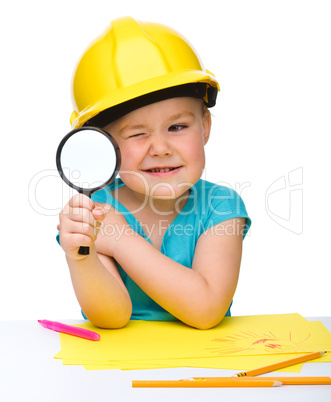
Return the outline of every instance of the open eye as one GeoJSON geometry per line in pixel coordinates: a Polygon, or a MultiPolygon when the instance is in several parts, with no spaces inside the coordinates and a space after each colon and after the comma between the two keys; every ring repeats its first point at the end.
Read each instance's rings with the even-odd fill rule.
{"type": "Polygon", "coordinates": [[[171,125],[168,130],[169,131],[173,132],[180,131],[188,126],[184,125],[185,124],[173,124],[175,125],[171,125]]]}

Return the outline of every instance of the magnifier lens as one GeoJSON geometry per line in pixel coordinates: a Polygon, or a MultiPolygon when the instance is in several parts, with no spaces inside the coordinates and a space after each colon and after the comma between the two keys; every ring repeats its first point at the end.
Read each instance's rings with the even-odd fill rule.
{"type": "Polygon", "coordinates": [[[81,192],[92,192],[101,187],[109,182],[116,172],[118,163],[117,148],[111,140],[109,135],[105,134],[99,130],[86,128],[87,129],[80,129],[68,136],[62,145],[59,157],[59,162],[61,169],[61,175],[70,186],[81,192]]]}

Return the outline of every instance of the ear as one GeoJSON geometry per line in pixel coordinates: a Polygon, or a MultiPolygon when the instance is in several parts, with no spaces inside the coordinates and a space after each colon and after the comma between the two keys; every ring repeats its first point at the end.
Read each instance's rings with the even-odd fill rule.
{"type": "Polygon", "coordinates": [[[211,115],[209,110],[206,110],[203,117],[203,137],[204,145],[206,145],[209,139],[211,128],[211,115]]]}

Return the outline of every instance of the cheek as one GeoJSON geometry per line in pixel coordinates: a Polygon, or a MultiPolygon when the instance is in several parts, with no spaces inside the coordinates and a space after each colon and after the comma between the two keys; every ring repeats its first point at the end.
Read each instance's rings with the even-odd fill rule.
{"type": "Polygon", "coordinates": [[[127,170],[121,170],[119,174],[121,179],[127,187],[139,193],[144,194],[148,194],[149,192],[149,185],[146,179],[141,173],[129,169],[127,170]]]}
{"type": "Polygon", "coordinates": [[[119,145],[121,154],[121,170],[136,170],[140,163],[141,163],[140,158],[141,160],[141,153],[137,147],[131,147],[127,145],[123,146],[119,145]]]}
{"type": "Polygon", "coordinates": [[[133,164],[135,156],[134,153],[131,153],[121,149],[121,170],[127,170],[133,164]]]}
{"type": "Polygon", "coordinates": [[[147,184],[145,179],[141,173],[139,173],[139,167],[141,163],[141,153],[137,148],[129,147],[120,147],[121,153],[121,165],[119,174],[122,180],[128,187],[136,189],[136,191],[143,193],[146,189],[147,184]]]}
{"type": "Polygon", "coordinates": [[[195,163],[200,165],[205,163],[205,158],[204,145],[202,139],[198,138],[193,141],[189,141],[185,144],[183,148],[185,151],[185,155],[187,159],[195,161],[195,163]]]}
{"type": "Polygon", "coordinates": [[[199,180],[202,174],[205,167],[205,154],[203,142],[198,140],[190,144],[187,144],[186,160],[188,168],[188,181],[194,183],[199,180]]]}

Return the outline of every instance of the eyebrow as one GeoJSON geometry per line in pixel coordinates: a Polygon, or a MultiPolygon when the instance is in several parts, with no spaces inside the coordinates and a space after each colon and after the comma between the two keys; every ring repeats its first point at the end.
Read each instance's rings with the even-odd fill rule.
{"type": "MultiPolygon", "coordinates": [[[[121,135],[124,131],[129,130],[141,130],[145,129],[146,125],[142,124],[136,124],[131,125],[131,123],[128,123],[119,129],[119,134],[121,135]]],[[[173,115],[169,116],[168,120],[170,121],[179,119],[185,117],[193,117],[195,116],[194,113],[193,113],[189,111],[185,111],[183,112],[177,113],[173,115]]]]}
{"type": "Polygon", "coordinates": [[[182,117],[191,116],[195,117],[194,113],[193,113],[189,111],[185,111],[181,113],[178,113],[169,117],[169,120],[176,120],[182,117]]]}

